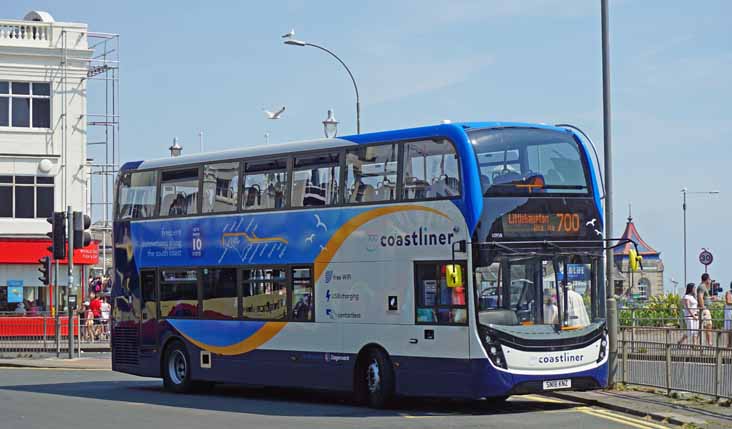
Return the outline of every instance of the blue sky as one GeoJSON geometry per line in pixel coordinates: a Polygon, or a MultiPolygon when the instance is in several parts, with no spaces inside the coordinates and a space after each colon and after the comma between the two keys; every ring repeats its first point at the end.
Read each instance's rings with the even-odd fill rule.
{"type": "MultiPolygon", "coordinates": [[[[333,59],[316,49],[282,46],[280,36],[294,26],[299,38],[328,46],[350,66],[359,84],[362,101],[362,132],[436,123],[442,119],[522,121],[551,123],[570,122],[581,127],[602,146],[602,116],[599,0],[417,1],[322,2],[318,1],[235,2],[149,1],[17,1],[3,5],[3,18],[21,18],[30,9],[48,10],[58,21],[88,22],[91,31],[121,33],[121,112],[122,160],[164,157],[174,135],[179,137],[186,153],[198,150],[198,131],[203,129],[206,151],[263,143],[267,131],[273,141],[319,137],[327,109],[334,108],[343,135],[355,131],[354,96],[348,76],[333,59]],[[288,106],[281,121],[266,121],[260,109],[288,106]]],[[[709,247],[717,257],[710,273],[727,287],[732,279],[732,248],[727,223],[732,205],[732,191],[724,178],[732,160],[731,109],[732,77],[732,3],[723,0],[698,2],[610,0],[612,91],[616,224],[617,235],[624,229],[628,203],[632,203],[635,222],[645,240],[663,253],[668,289],[671,276],[683,283],[681,188],[722,190],[720,196],[689,198],[689,281],[697,281],[702,268],[695,258],[701,247],[709,247]]]]}

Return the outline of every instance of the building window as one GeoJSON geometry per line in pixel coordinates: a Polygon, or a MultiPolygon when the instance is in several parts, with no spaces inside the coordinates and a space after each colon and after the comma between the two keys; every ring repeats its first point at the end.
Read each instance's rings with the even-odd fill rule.
{"type": "Polygon", "coordinates": [[[0,177],[0,217],[5,218],[46,218],[51,216],[54,208],[54,178],[42,176],[9,176],[5,175],[0,177]]]}
{"type": "Polygon", "coordinates": [[[35,83],[0,81],[0,126],[24,128],[50,128],[50,83],[42,82],[35,83]]]}

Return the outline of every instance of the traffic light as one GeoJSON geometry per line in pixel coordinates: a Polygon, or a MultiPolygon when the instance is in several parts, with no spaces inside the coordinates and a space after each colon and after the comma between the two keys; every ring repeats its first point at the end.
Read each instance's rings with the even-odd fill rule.
{"type": "Polygon", "coordinates": [[[91,218],[79,211],[75,211],[73,214],[73,249],[79,249],[85,247],[90,244],[92,239],[91,234],[88,230],[91,224],[91,218]]]}
{"type": "Polygon", "coordinates": [[[47,218],[47,222],[52,225],[52,231],[46,234],[52,240],[52,245],[47,248],[53,255],[53,259],[58,260],[64,259],[66,256],[66,235],[65,214],[62,212],[54,212],[52,217],[47,218]]]}
{"type": "Polygon", "coordinates": [[[38,270],[41,274],[41,277],[37,278],[42,282],[43,285],[47,286],[50,284],[51,262],[51,258],[48,256],[44,256],[37,261],[42,265],[38,270]]]}

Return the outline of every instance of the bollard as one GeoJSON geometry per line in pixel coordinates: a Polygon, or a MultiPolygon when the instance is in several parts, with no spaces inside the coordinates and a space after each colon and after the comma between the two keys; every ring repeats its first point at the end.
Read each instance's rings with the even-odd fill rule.
{"type": "Polygon", "coordinates": [[[627,384],[628,360],[627,339],[626,338],[627,329],[621,329],[622,339],[621,343],[622,351],[622,382],[624,385],[627,384]]]}
{"type": "Polygon", "coordinates": [[[719,401],[720,397],[721,385],[723,379],[722,372],[722,356],[721,352],[720,339],[722,331],[716,331],[716,346],[714,350],[715,352],[715,362],[714,385],[714,395],[715,401],[719,401]]]}
{"type": "Polygon", "coordinates": [[[670,329],[666,327],[665,332],[665,359],[666,363],[665,367],[666,385],[667,395],[670,396],[671,394],[671,362],[672,364],[671,354],[670,329]]]}
{"type": "Polygon", "coordinates": [[[44,353],[47,352],[47,323],[46,316],[44,315],[42,316],[43,330],[43,349],[44,353]]]}
{"type": "Polygon", "coordinates": [[[610,388],[614,388],[616,379],[617,365],[617,353],[618,349],[617,345],[618,325],[618,315],[616,301],[613,296],[607,298],[606,302],[607,316],[607,325],[609,340],[608,367],[608,385],[610,388]]]}

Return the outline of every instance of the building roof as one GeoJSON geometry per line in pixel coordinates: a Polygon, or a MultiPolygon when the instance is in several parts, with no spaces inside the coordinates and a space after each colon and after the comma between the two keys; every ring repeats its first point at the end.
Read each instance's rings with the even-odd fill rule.
{"type": "MultiPolygon", "coordinates": [[[[640,235],[633,221],[632,216],[629,216],[626,226],[621,238],[625,239],[629,239],[637,243],[637,248],[639,255],[648,256],[658,256],[660,253],[653,248],[647,243],[643,239],[640,235]]],[[[614,250],[615,255],[628,255],[631,248],[633,248],[633,244],[629,242],[620,247],[616,247],[614,250]]]]}

